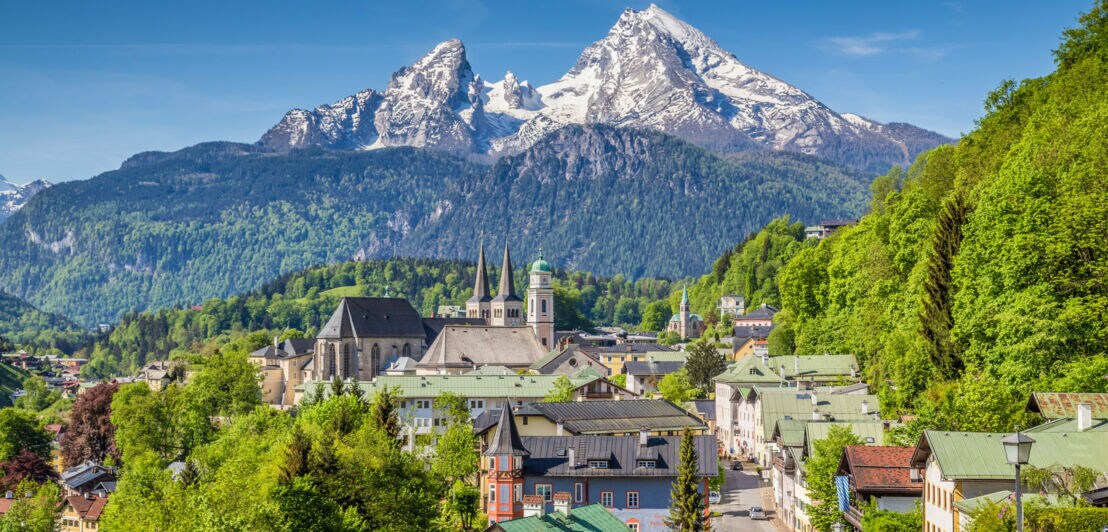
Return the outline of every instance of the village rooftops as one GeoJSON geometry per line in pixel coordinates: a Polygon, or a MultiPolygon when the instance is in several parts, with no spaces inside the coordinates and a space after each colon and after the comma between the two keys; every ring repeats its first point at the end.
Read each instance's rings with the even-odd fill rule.
{"type": "Polygon", "coordinates": [[[632,361],[624,363],[624,372],[629,375],[648,376],[654,376],[667,375],[681,370],[686,364],[685,360],[677,361],[660,361],[650,360],[648,361],[632,361]]]}
{"type": "MultiPolygon", "coordinates": [[[[679,452],[682,436],[648,436],[646,446],[640,445],[640,436],[524,436],[521,443],[530,453],[530,457],[524,461],[524,475],[529,476],[568,477],[675,477],[680,463],[679,452]]],[[[713,435],[693,436],[698,456],[698,472],[700,477],[713,477],[718,475],[717,443],[713,435]]]]}
{"type": "Polygon", "coordinates": [[[630,530],[628,526],[599,503],[573,508],[570,515],[557,511],[539,516],[535,515],[491,524],[485,532],[621,532],[630,530]]]}
{"type": "MultiPolygon", "coordinates": [[[[552,375],[401,375],[399,376],[379,376],[372,381],[359,381],[355,383],[368,397],[385,388],[397,388],[402,398],[434,398],[448,392],[467,397],[516,399],[541,398],[547,395],[554,387],[554,381],[560,376],[552,375]]],[[[602,378],[594,372],[583,372],[568,377],[574,387],[578,388],[602,378]]],[[[327,382],[319,381],[303,384],[296,387],[306,393],[314,393],[316,384],[322,384],[325,395],[330,393],[330,387],[327,382]]]]}
{"type": "Polygon", "coordinates": [[[525,369],[548,353],[541,344],[530,326],[495,327],[489,326],[449,325],[444,327],[436,339],[428,348],[419,365],[421,369],[470,368],[485,365],[497,365],[525,369]]]}
{"type": "MultiPolygon", "coordinates": [[[[1014,467],[1007,462],[1001,439],[1008,435],[1004,433],[978,433],[938,431],[928,430],[923,433],[912,455],[912,464],[917,467],[923,467],[932,455],[936,460],[944,478],[950,480],[990,480],[1014,478],[1014,467]]],[[[1030,435],[1034,440],[1029,457],[1030,465],[1040,468],[1057,466],[1066,467],[1081,465],[1100,472],[1108,471],[1108,432],[1097,431],[1063,433],[1055,432],[1037,432],[1030,435]]]]}
{"type": "Polygon", "coordinates": [[[421,317],[406,299],[399,298],[365,297],[343,297],[338,307],[316,337],[326,339],[382,337],[408,338],[410,337],[423,339],[426,335],[421,317]]]}
{"type": "Polygon", "coordinates": [[[758,400],[761,408],[763,425],[767,431],[772,431],[776,423],[781,420],[816,420],[813,416],[814,411],[821,421],[871,421],[879,411],[879,400],[876,396],[867,394],[849,395],[819,394],[809,391],[800,391],[788,388],[768,388],[754,387],[745,397],[746,401],[758,400]]]}
{"type": "Polygon", "coordinates": [[[741,321],[770,320],[779,312],[778,308],[763,303],[763,304],[744,315],[735,317],[735,321],[741,321]]]}
{"type": "Polygon", "coordinates": [[[90,494],[88,495],[71,495],[66,498],[66,504],[73,508],[80,518],[86,521],[98,521],[108,501],[108,497],[104,496],[90,494]]]}
{"type": "Polygon", "coordinates": [[[812,457],[815,453],[815,442],[827,438],[832,428],[837,427],[849,427],[852,433],[856,436],[866,445],[881,445],[885,443],[884,423],[880,421],[823,422],[812,421],[805,426],[805,439],[808,455],[812,457]]]}
{"type": "Polygon", "coordinates": [[[756,356],[747,356],[732,364],[722,373],[714,378],[715,382],[730,383],[784,385],[786,381],[773,371],[756,356]]]}
{"type": "Polygon", "coordinates": [[[1037,392],[1031,394],[1027,407],[1029,411],[1039,413],[1048,420],[1077,417],[1077,404],[1091,404],[1092,419],[1108,419],[1108,393],[1051,393],[1037,392]]]}
{"type": "Polygon", "coordinates": [[[537,403],[526,405],[520,409],[519,415],[541,415],[555,423],[562,423],[565,429],[574,434],[588,434],[633,433],[643,428],[648,428],[653,431],[679,431],[685,428],[696,430],[707,430],[707,425],[701,420],[667,400],[615,400],[613,401],[592,401],[537,403]]]}
{"type": "Polygon", "coordinates": [[[856,492],[867,495],[921,495],[923,483],[921,474],[913,477],[910,461],[914,448],[910,447],[878,446],[846,446],[844,450],[838,473],[849,475],[856,492]]]}
{"type": "Polygon", "coordinates": [[[858,364],[854,355],[807,355],[805,356],[783,356],[769,357],[766,366],[781,375],[782,370],[786,379],[809,381],[832,381],[855,378],[857,374],[858,364]]]}

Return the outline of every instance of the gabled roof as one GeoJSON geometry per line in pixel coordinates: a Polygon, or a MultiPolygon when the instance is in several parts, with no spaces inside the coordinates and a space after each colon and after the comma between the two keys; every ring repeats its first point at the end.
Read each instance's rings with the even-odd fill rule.
{"type": "MultiPolygon", "coordinates": [[[[929,457],[935,457],[944,478],[951,480],[978,480],[1014,478],[1014,467],[1008,463],[1000,440],[1008,434],[1001,433],[975,433],[926,430],[923,434],[913,453],[912,462],[919,467],[925,465],[929,457]]],[[[1037,432],[1030,436],[1034,439],[1029,458],[1030,465],[1041,468],[1056,466],[1069,467],[1080,465],[1102,472],[1108,471],[1108,433],[1100,431],[1067,432],[1037,432]]]]}
{"type": "Polygon", "coordinates": [[[531,454],[522,443],[510,408],[502,408],[501,415],[495,432],[488,448],[484,451],[483,455],[488,456],[500,456],[504,455],[517,456],[528,456],[531,454]]]}
{"type": "Polygon", "coordinates": [[[1088,403],[1092,408],[1092,417],[1096,419],[1108,419],[1108,393],[1051,393],[1037,392],[1031,394],[1027,407],[1029,411],[1040,413],[1044,417],[1049,420],[1072,417],[1077,417],[1077,404],[1088,403]]]}
{"type": "Polygon", "coordinates": [[[338,307],[316,337],[327,339],[379,337],[412,337],[424,339],[425,333],[421,317],[405,298],[356,297],[344,297],[340,302],[338,307]]]}
{"type": "Polygon", "coordinates": [[[487,325],[487,321],[483,318],[470,318],[435,317],[431,318],[422,318],[422,321],[427,345],[431,345],[437,337],[443,328],[449,325],[471,325],[480,326],[487,325]]]}
{"type": "Polygon", "coordinates": [[[752,310],[745,315],[733,318],[737,321],[747,321],[772,319],[779,310],[778,308],[763,303],[762,305],[752,310]]]}
{"type": "Polygon", "coordinates": [[[873,445],[881,445],[885,443],[884,423],[880,421],[823,422],[819,421],[811,421],[805,427],[805,443],[808,456],[814,455],[814,442],[828,438],[831,428],[838,426],[850,427],[852,433],[866,444],[873,445]]]}
{"type": "Polygon", "coordinates": [[[705,421],[708,421],[716,419],[715,403],[714,399],[699,399],[693,401],[697,411],[705,421]]]}
{"type": "Polygon", "coordinates": [[[289,356],[294,357],[314,353],[315,339],[313,338],[289,338],[282,344],[282,348],[289,356]]]}
{"type": "Polygon", "coordinates": [[[732,333],[733,340],[732,342],[734,346],[741,347],[747,340],[766,340],[775,327],[775,325],[768,326],[744,325],[733,326],[732,333]]]}
{"type": "Polygon", "coordinates": [[[863,495],[895,494],[918,495],[922,492],[922,475],[917,476],[917,480],[913,481],[911,477],[911,457],[915,449],[911,447],[877,446],[846,446],[838,469],[840,473],[850,476],[856,491],[863,495]]]}
{"type": "Polygon", "coordinates": [[[532,516],[494,523],[486,531],[521,532],[618,532],[630,530],[628,526],[599,503],[573,508],[569,516],[557,511],[541,516],[532,516]]]}
{"type": "Polygon", "coordinates": [[[817,403],[813,405],[811,399],[814,392],[784,388],[780,389],[755,387],[751,389],[747,399],[756,395],[765,431],[771,431],[773,426],[780,420],[811,420],[813,410],[818,410],[821,419],[832,421],[868,421],[873,419],[874,413],[879,411],[879,398],[874,395],[848,395],[816,394],[817,403]],[[867,413],[862,412],[862,402],[866,403],[867,413]]]}
{"type": "Polygon", "coordinates": [[[812,355],[808,356],[777,356],[769,358],[767,367],[779,373],[783,367],[785,379],[794,379],[818,381],[834,381],[843,378],[851,378],[852,372],[857,375],[858,364],[854,355],[812,355]]]}
{"type": "MultiPolygon", "coordinates": [[[[555,370],[568,360],[574,357],[580,357],[586,361],[584,365],[600,367],[604,369],[605,374],[610,373],[610,369],[603,365],[597,356],[593,354],[580,349],[576,344],[570,344],[561,350],[552,350],[532,364],[529,368],[545,375],[555,370]]],[[[575,366],[571,363],[570,368],[575,366]]]]}
{"type": "Polygon", "coordinates": [[[786,419],[779,419],[775,424],[772,434],[771,439],[775,441],[779,439],[781,444],[786,447],[803,447],[805,440],[806,426],[810,421],[806,420],[786,419]]]}
{"type": "Polygon", "coordinates": [[[712,379],[717,382],[730,383],[759,384],[784,384],[785,380],[775,373],[756,356],[746,356],[728,367],[724,372],[712,379]]]}
{"type": "Polygon", "coordinates": [[[547,353],[529,326],[503,327],[456,325],[445,326],[420,361],[420,368],[468,368],[485,365],[497,365],[520,369],[528,367],[547,353]]]}
{"type": "Polygon", "coordinates": [[[708,428],[702,421],[683,409],[665,400],[610,400],[608,401],[544,402],[528,405],[529,411],[545,417],[554,423],[563,423],[564,428],[573,434],[602,434],[636,432],[643,427],[655,431],[663,430],[702,429],[708,428]]]}
{"type": "Polygon", "coordinates": [[[650,375],[654,376],[661,375],[666,375],[680,371],[686,365],[685,361],[651,361],[632,361],[624,363],[624,372],[629,375],[650,375]]]}
{"type": "Polygon", "coordinates": [[[97,495],[73,495],[66,498],[66,503],[83,519],[89,521],[97,521],[106,505],[109,497],[101,497],[97,495]]]}
{"type": "MultiPolygon", "coordinates": [[[[532,454],[524,462],[524,476],[578,477],[675,477],[680,463],[679,456],[681,436],[649,436],[646,448],[641,450],[638,436],[523,436],[522,443],[532,454]],[[640,456],[647,456],[656,461],[654,468],[639,468],[637,462],[640,456]],[[590,468],[587,463],[589,459],[608,459],[608,468],[590,468]]],[[[693,436],[698,456],[700,476],[718,476],[717,443],[713,435],[693,436]]]]}

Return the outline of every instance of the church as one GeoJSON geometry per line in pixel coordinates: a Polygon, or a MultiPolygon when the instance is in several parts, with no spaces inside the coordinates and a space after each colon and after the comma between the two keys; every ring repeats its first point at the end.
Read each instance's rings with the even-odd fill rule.
{"type": "MultiPolygon", "coordinates": [[[[484,366],[504,366],[517,371],[525,369],[554,349],[554,307],[551,265],[541,256],[530,266],[526,302],[517,294],[509,246],[505,244],[498,288],[495,297],[491,294],[484,248],[480,246],[473,295],[466,303],[465,318],[423,318],[406,299],[385,297],[345,297],[317,335],[311,361],[304,366],[303,381],[320,381],[335,378],[367,381],[385,373],[456,374],[469,372],[484,366]]],[[[285,385],[291,388],[298,384],[290,381],[285,385]]]]}

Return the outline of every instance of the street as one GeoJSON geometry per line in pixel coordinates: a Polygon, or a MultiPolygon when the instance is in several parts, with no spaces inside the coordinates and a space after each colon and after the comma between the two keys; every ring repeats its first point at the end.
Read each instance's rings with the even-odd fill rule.
{"type": "MultiPolygon", "coordinates": [[[[753,472],[741,471],[732,471],[728,469],[726,473],[726,480],[721,494],[722,498],[721,504],[713,506],[713,510],[723,514],[713,521],[713,529],[719,531],[744,531],[777,532],[771,520],[750,520],[748,513],[751,506],[760,506],[765,507],[761,499],[760,490],[761,485],[759,479],[753,472]]],[[[770,517],[773,515],[767,511],[770,517]]]]}

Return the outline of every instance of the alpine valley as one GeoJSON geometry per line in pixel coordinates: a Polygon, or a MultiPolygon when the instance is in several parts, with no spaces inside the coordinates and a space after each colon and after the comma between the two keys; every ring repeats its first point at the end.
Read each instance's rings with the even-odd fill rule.
{"type": "Polygon", "coordinates": [[[479,240],[493,247],[508,239],[518,257],[531,257],[540,245],[558,267],[629,276],[683,276],[702,272],[715,257],[774,218],[786,214],[807,222],[862,214],[872,177],[953,139],[903,123],[882,124],[854,114],[836,112],[799,89],[748,66],[693,27],[652,5],[644,11],[626,10],[607,36],[585,49],[574,67],[556,82],[536,87],[509,74],[491,83],[472,71],[462,41],[446,40],[417,62],[396,72],[384,90],[367,89],[329,105],[290,111],[255,144],[208,142],[170,153],[148,151],[129,158],[120,168],[84,181],[69,181],[43,190],[0,224],[0,289],[85,326],[118,319],[124,312],[184,304],[248,291],[279,275],[309,266],[357,258],[415,257],[474,258],[479,240]]]}

